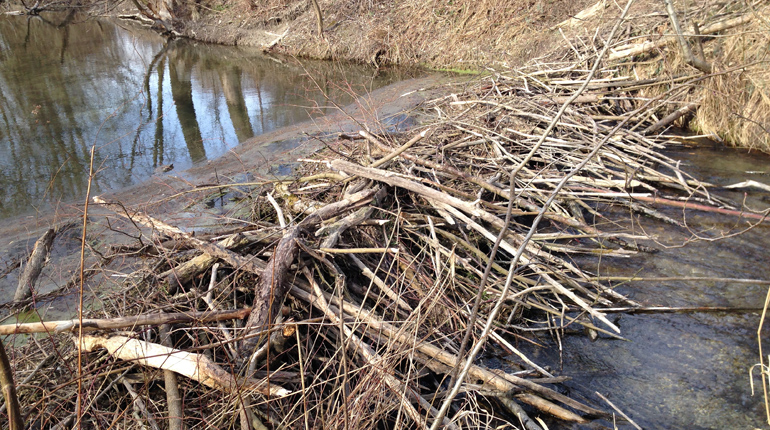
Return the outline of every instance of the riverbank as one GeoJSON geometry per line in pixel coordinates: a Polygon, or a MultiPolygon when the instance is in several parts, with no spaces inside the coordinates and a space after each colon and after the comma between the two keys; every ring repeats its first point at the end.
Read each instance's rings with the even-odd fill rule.
{"type": "MultiPolygon", "coordinates": [[[[271,51],[299,57],[361,62],[378,65],[396,64],[444,70],[480,72],[494,70],[499,72],[535,61],[545,64],[572,56],[588,45],[599,46],[621,13],[621,6],[604,0],[490,2],[486,1],[426,2],[401,2],[396,5],[345,0],[319,1],[321,20],[309,1],[259,2],[231,1],[193,8],[182,6],[169,12],[163,24],[182,36],[213,43],[255,46],[271,51]]],[[[770,92],[770,73],[766,66],[770,9],[762,2],[735,4],[709,0],[676,4],[674,11],[691,52],[686,56],[663,2],[654,0],[634,1],[620,35],[612,43],[608,59],[617,66],[611,76],[676,80],[697,70],[687,58],[693,58],[709,76],[685,90],[655,113],[661,118],[678,114],[677,124],[731,145],[770,152],[770,92]]],[[[122,10],[97,6],[93,11],[147,19],[152,13],[139,13],[129,5],[122,10]]],[[[627,100],[638,106],[641,100],[627,100]]]]}

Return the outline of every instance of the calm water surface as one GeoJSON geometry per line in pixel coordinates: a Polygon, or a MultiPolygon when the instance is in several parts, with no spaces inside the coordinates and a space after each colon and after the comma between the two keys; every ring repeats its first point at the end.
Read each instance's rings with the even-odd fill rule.
{"type": "Polygon", "coordinates": [[[252,136],[308,119],[325,111],[330,104],[324,95],[343,105],[353,100],[350,90],[360,94],[393,81],[394,76],[363,67],[315,62],[306,62],[266,57],[255,50],[200,44],[184,40],[168,42],[155,33],[115,21],[89,19],[72,14],[57,14],[38,17],[0,16],[0,206],[0,219],[44,208],[57,201],[82,199],[86,190],[90,147],[96,146],[94,191],[122,188],[142,181],[154,174],[159,166],[173,164],[177,171],[216,157],[252,136]]]}
{"type": "MultiPolygon", "coordinates": [[[[536,363],[549,365],[559,374],[574,378],[564,384],[571,395],[610,411],[610,407],[596,395],[597,391],[608,398],[645,429],[744,429],[767,428],[759,379],[754,380],[759,393],[752,398],[748,374],[749,368],[759,361],[757,335],[760,312],[610,315],[617,323],[628,342],[601,337],[593,342],[583,333],[565,333],[560,341],[544,334],[538,340],[548,348],[531,348],[525,343],[520,344],[536,363]]],[[[603,276],[687,277],[726,277],[770,280],[770,226],[768,222],[744,234],[714,241],[697,240],[680,247],[696,235],[706,239],[716,239],[739,231],[748,225],[734,217],[688,211],[689,230],[642,218],[628,227],[637,233],[653,235],[659,243],[649,243],[661,251],[655,254],[642,254],[629,258],[579,259],[580,267],[603,276]]],[[[762,308],[768,285],[670,281],[615,285],[619,291],[645,306],[718,306],[738,308],[762,308]]],[[[770,176],[750,172],[770,172],[770,159],[768,155],[705,147],[668,154],[682,161],[682,168],[705,181],[724,186],[750,179],[770,185],[770,176]]],[[[770,208],[770,193],[755,189],[737,191],[715,190],[717,194],[756,209],[770,208]]],[[[682,216],[682,210],[656,206],[661,211],[679,220],[682,216]]],[[[613,428],[612,422],[604,421],[603,425],[573,426],[580,429],[613,428]]],[[[763,331],[763,349],[770,352],[770,328],[763,331]]],[[[631,425],[618,421],[618,429],[634,429],[631,425]]]]}

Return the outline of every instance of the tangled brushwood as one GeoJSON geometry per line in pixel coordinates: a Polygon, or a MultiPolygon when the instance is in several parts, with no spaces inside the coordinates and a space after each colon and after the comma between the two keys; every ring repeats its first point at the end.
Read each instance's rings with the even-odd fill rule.
{"type": "Polygon", "coordinates": [[[1,334],[46,333],[10,348],[23,416],[38,428],[68,428],[79,423],[85,428],[338,428],[342,429],[405,428],[542,428],[541,415],[577,423],[608,416],[604,405],[587,405],[560,392],[562,377],[525,356],[516,346],[533,332],[579,327],[594,335],[620,338],[619,330],[601,309],[617,304],[636,305],[571,262],[573,252],[614,257],[654,251],[613,221],[626,213],[642,214],[680,225],[651,204],[716,206],[746,218],[762,217],[709,195],[708,185],[691,178],[659,150],[665,142],[637,131],[657,125],[653,114],[671,92],[699,83],[703,76],[641,81],[614,75],[614,69],[599,70],[589,85],[587,66],[567,61],[494,74],[461,91],[424,103],[417,117],[421,124],[404,134],[372,129],[341,135],[312,161],[305,161],[296,178],[287,181],[218,185],[217,192],[243,194],[217,230],[191,232],[118,202],[94,201],[111,212],[111,226],[124,229],[137,242],[102,256],[111,277],[123,277],[122,288],[102,298],[88,319],[3,326],[1,334]],[[505,372],[484,367],[482,351],[503,350],[516,362],[505,372]],[[141,256],[144,268],[129,273],[115,269],[116,256],[141,256]],[[653,85],[664,86],[656,99],[637,101],[634,96],[653,85]]]}

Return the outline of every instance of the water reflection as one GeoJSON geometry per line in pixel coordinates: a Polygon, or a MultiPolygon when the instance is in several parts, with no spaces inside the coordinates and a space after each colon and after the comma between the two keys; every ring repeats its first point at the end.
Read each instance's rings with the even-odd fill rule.
{"type": "Polygon", "coordinates": [[[61,200],[82,199],[87,184],[89,147],[97,145],[95,165],[99,170],[94,182],[95,192],[128,186],[150,177],[158,166],[173,163],[177,170],[218,156],[249,137],[307,119],[309,114],[322,112],[327,104],[324,93],[341,105],[352,100],[349,92],[333,83],[346,82],[359,94],[391,82],[395,77],[359,67],[309,63],[267,58],[255,50],[199,44],[182,40],[168,43],[151,31],[124,28],[122,23],[84,18],[72,13],[35,17],[0,17],[0,187],[5,190],[0,199],[0,219],[8,217],[61,200]]]}

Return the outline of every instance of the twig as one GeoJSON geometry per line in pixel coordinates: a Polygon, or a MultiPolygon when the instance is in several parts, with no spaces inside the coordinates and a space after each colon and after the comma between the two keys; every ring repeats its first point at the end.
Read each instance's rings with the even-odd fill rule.
{"type": "Polygon", "coordinates": [[[160,430],[157,422],[147,408],[144,402],[135,390],[130,382],[128,382],[125,378],[121,378],[122,383],[132,398],[136,416],[137,420],[141,418],[137,412],[141,412],[145,419],[153,430],[160,430]]]}
{"type": "MultiPolygon", "coordinates": [[[[490,314],[479,338],[467,358],[450,392],[443,402],[439,412],[439,417],[444,417],[459,390],[475,358],[483,346],[502,307],[504,301],[512,282],[514,271],[526,248],[527,243],[535,232],[540,221],[559,191],[566,183],[568,179],[578,173],[598,151],[609,136],[593,149],[569,174],[565,175],[563,179],[552,192],[550,196],[533,222],[526,237],[515,254],[510,264],[509,271],[501,296],[490,314]]],[[[588,84],[598,68],[599,62],[603,59],[617,30],[624,19],[634,0],[629,0],[619,18],[615,24],[602,51],[598,56],[591,71],[584,84],[560,109],[556,116],[551,122],[539,141],[535,146],[539,147],[557,124],[561,116],[567,108],[572,100],[576,99],[588,84]]],[[[530,152],[529,156],[525,158],[511,174],[511,178],[515,178],[524,166],[524,161],[530,159],[534,153],[530,152]]],[[[604,318],[603,322],[618,332],[618,328],[604,318]]],[[[430,430],[438,430],[438,420],[437,420],[430,430]]],[[[588,308],[592,315],[602,316],[593,311],[588,308]]],[[[574,301],[576,297],[572,293],[569,297],[574,301]]],[[[501,232],[501,237],[495,240],[500,240],[505,233],[501,232]]],[[[511,181],[512,189],[515,183],[511,181]]],[[[511,190],[511,199],[513,194],[513,190],[511,190]]]]}
{"type": "Polygon", "coordinates": [[[11,366],[2,341],[0,339],[0,383],[1,385],[6,407],[9,413],[8,415],[10,430],[24,430],[25,426],[19,403],[13,378],[13,370],[11,366]]]}
{"type": "Polygon", "coordinates": [[[608,399],[600,393],[597,390],[595,393],[603,400],[609,405],[625,419],[637,429],[642,430],[642,427],[641,427],[637,424],[620,409],[615,405],[608,399]]]}
{"type": "MultiPolygon", "coordinates": [[[[88,220],[88,215],[91,187],[95,173],[93,168],[95,151],[95,145],[92,144],[90,154],[89,173],[86,196],[84,205],[80,256],[79,278],[80,278],[78,295],[79,299],[78,314],[78,339],[82,339],[83,333],[83,322],[85,286],[85,254],[88,220]]],[[[77,365],[77,375],[78,381],[76,407],[77,412],[75,425],[78,429],[82,429],[83,408],[83,388],[82,384],[83,378],[83,371],[82,367],[83,363],[82,351],[78,348],[77,365]]]]}

